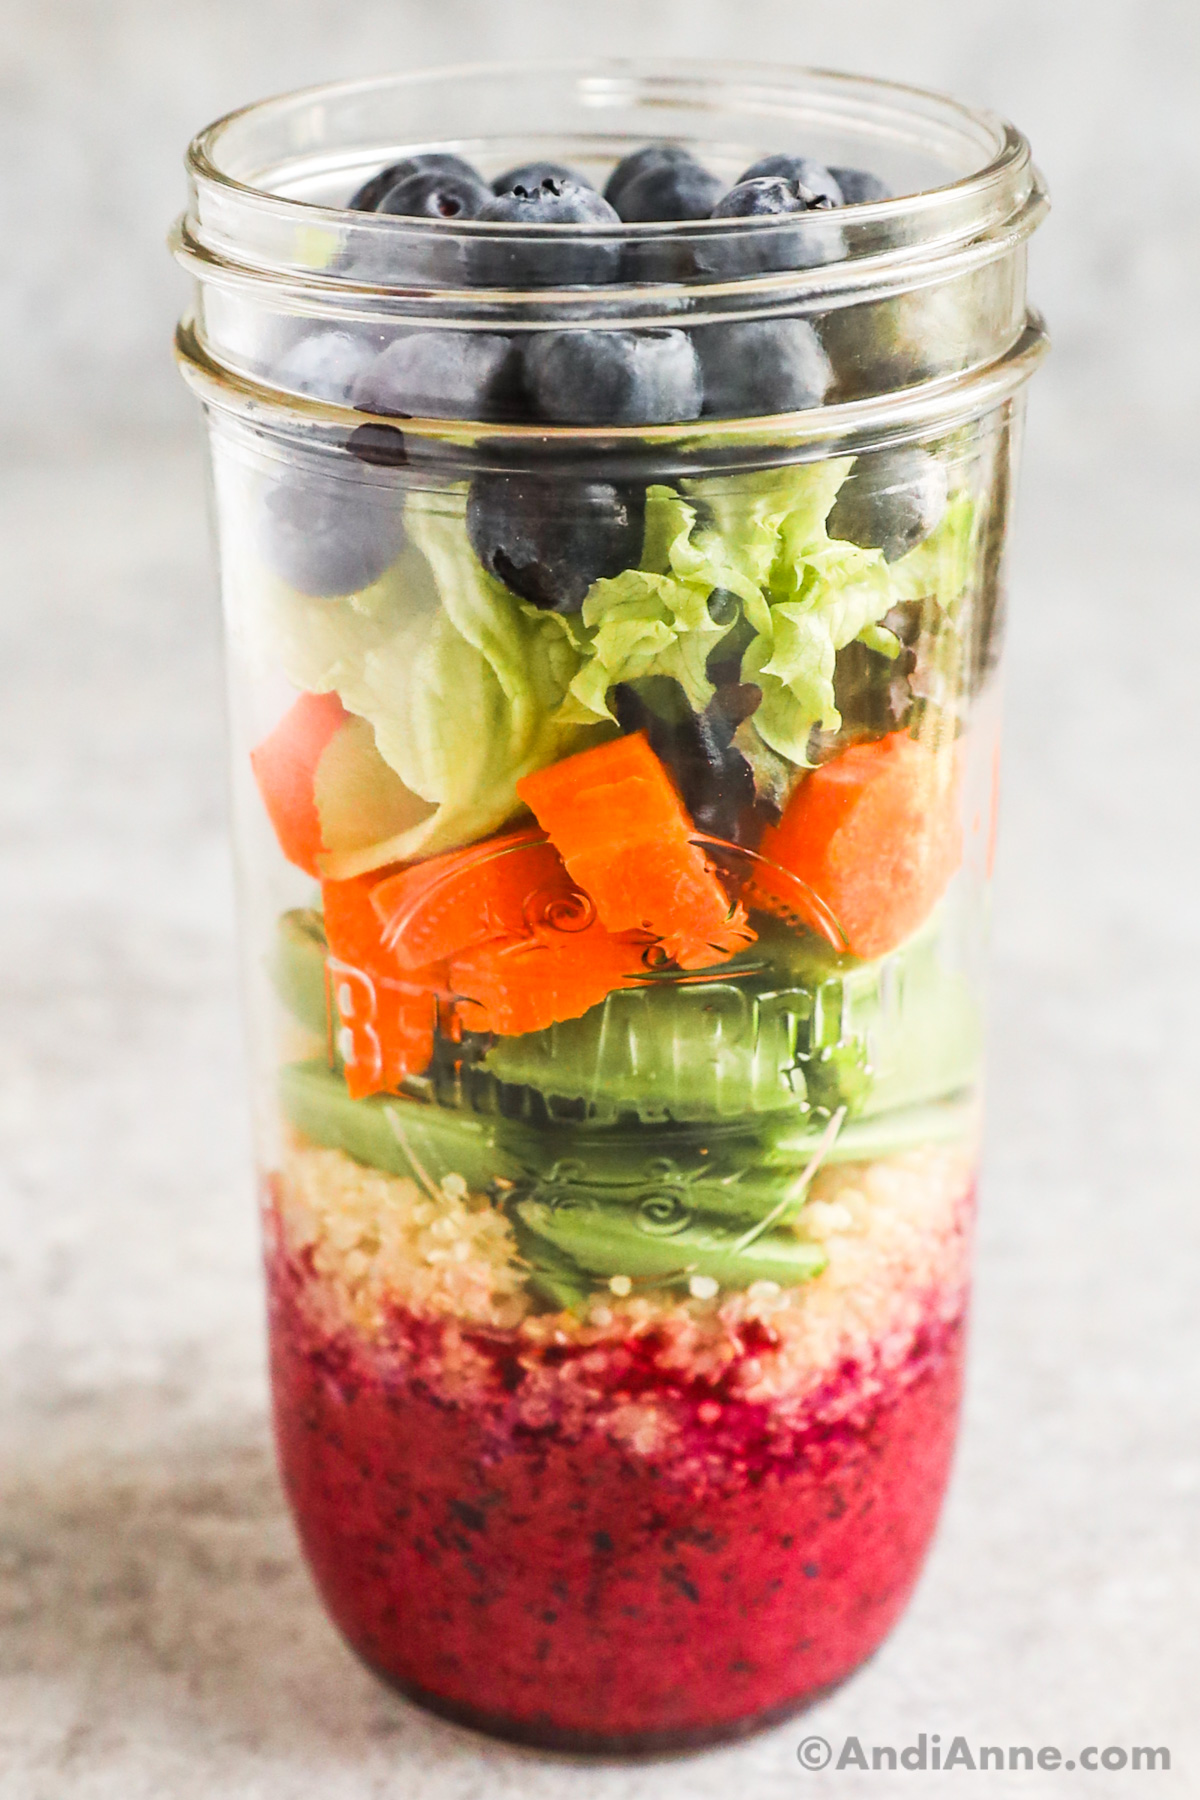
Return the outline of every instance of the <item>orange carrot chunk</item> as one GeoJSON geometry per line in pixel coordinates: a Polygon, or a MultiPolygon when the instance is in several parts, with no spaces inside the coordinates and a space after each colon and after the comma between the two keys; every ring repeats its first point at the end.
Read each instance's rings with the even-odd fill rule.
{"type": "Polygon", "coordinates": [[[336,693],[323,694],[303,693],[271,734],[249,754],[260,793],[286,859],[312,876],[319,875],[316,859],[323,849],[321,824],[314,793],[316,769],[326,748],[349,716],[336,693]]]}
{"type": "Polygon", "coordinates": [[[538,828],[532,826],[409,866],[379,881],[371,891],[371,902],[386,945],[404,968],[416,968],[453,957],[471,946],[493,938],[513,939],[532,931],[555,907],[568,906],[578,894],[556,850],[538,828]]]}
{"type": "Polygon", "coordinates": [[[406,1077],[423,1073],[432,1058],[439,990],[446,989],[446,970],[441,964],[403,970],[383,942],[382,929],[371,899],[378,877],[367,875],[344,881],[325,881],[322,885],[325,927],[329,948],[326,969],[337,1044],[351,1098],[396,1089],[406,1077]]]}
{"type": "Polygon", "coordinates": [[[720,962],[754,940],[743,909],[734,905],[693,839],[696,830],[667,772],[642,733],[625,735],[524,777],[517,791],[546,831],[575,882],[592,898],[601,923],[613,934],[635,931],[659,939],[667,956],[689,970],[720,962]]]}
{"type": "Polygon", "coordinates": [[[480,943],[468,949],[450,964],[450,982],[460,999],[458,1010],[462,1025],[469,1030],[515,1035],[542,1030],[557,1022],[580,1017],[618,987],[633,985],[645,972],[644,956],[650,940],[635,934],[614,936],[584,911],[572,929],[544,928],[523,936],[480,943]]]}
{"type": "Polygon", "coordinates": [[[872,742],[855,745],[806,776],[791,799],[779,825],[765,833],[760,853],[808,884],[832,912],[851,954],[866,958],[882,956],[908,937],[932,911],[962,859],[962,833],[959,819],[957,765],[953,753],[935,753],[901,731],[872,742]]]}

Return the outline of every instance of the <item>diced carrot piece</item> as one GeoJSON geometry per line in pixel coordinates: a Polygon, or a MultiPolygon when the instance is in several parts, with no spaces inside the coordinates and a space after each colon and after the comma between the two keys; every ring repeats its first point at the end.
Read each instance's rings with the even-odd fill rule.
{"type": "Polygon", "coordinates": [[[743,909],[734,905],[694,839],[694,826],[666,770],[641,732],[617,738],[524,777],[517,790],[545,829],[575,882],[592,898],[602,924],[614,935],[634,930],[659,938],[667,955],[688,969],[716,964],[754,940],[743,909]]]}
{"type": "Polygon", "coordinates": [[[640,935],[612,936],[596,918],[579,930],[543,929],[534,934],[479,943],[451,962],[449,981],[460,998],[459,1015],[468,1030],[514,1035],[541,1030],[558,1021],[580,1017],[618,987],[634,985],[644,973],[648,940],[640,935]]]}
{"type": "Polygon", "coordinates": [[[323,847],[320,820],[314,794],[316,769],[328,744],[349,717],[336,693],[321,694],[303,693],[272,732],[249,755],[262,798],[286,859],[311,875],[318,876],[317,859],[323,847]]]}
{"type": "Polygon", "coordinates": [[[378,878],[370,874],[345,881],[325,881],[322,887],[326,934],[329,945],[327,974],[346,1080],[352,1098],[395,1089],[408,1076],[423,1073],[432,1058],[439,990],[446,988],[446,969],[441,963],[413,970],[402,970],[383,942],[381,926],[372,903],[372,889],[378,878]]]}
{"type": "Polygon", "coordinates": [[[778,827],[766,831],[760,853],[806,882],[832,911],[850,953],[865,958],[879,957],[897,946],[919,926],[939,900],[962,858],[962,835],[958,806],[958,767],[953,753],[936,753],[901,731],[875,741],[856,745],[809,773],[795,792],[778,827]]]}
{"type": "Polygon", "coordinates": [[[453,958],[472,945],[494,938],[516,939],[535,929],[553,911],[578,899],[577,892],[556,850],[538,828],[531,827],[414,864],[378,882],[371,891],[371,903],[382,931],[382,940],[406,969],[453,958]]]}

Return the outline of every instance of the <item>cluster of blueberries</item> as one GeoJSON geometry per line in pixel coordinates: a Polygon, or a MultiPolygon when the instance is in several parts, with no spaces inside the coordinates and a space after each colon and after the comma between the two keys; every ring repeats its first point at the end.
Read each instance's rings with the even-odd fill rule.
{"type": "Polygon", "coordinates": [[[373,175],[350,199],[351,209],[418,217],[548,225],[567,223],[617,224],[666,223],[802,212],[888,198],[890,189],[874,175],[856,169],[827,167],[799,154],[777,153],[755,161],[729,190],[683,146],[667,142],[648,145],[623,158],[615,167],[601,196],[581,173],[558,162],[534,161],[509,169],[488,185],[470,163],[452,153],[432,152],[410,156],[373,175]]]}
{"type": "MultiPolygon", "coordinates": [[[[835,220],[781,230],[776,222],[786,215],[828,214],[847,204],[886,198],[889,190],[874,175],[848,168],[830,169],[804,156],[778,153],[754,162],[729,189],[683,147],[663,142],[639,149],[618,162],[601,195],[580,172],[543,160],[507,170],[489,186],[468,162],[451,153],[419,153],[382,169],[352,195],[351,210],[450,223],[467,220],[535,229],[455,241],[465,280],[482,286],[594,285],[613,280],[735,275],[834,260],[845,248],[835,220]],[[708,220],[756,220],[771,230],[701,235],[676,245],[627,233],[556,235],[552,228],[708,220]]],[[[798,317],[772,317],[679,329],[538,331],[523,338],[485,331],[409,330],[382,344],[378,334],[327,330],[307,334],[278,363],[277,378],[294,390],[378,414],[540,422],[569,426],[643,426],[791,411],[821,404],[834,378],[830,360],[811,324],[798,317]]],[[[383,273],[391,245],[374,241],[347,254],[345,265],[369,278],[383,273]]]]}

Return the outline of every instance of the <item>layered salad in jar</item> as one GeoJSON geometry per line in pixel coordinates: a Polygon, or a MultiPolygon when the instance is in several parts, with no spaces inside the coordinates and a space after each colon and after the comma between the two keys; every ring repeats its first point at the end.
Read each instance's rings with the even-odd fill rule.
{"type": "MultiPolygon", "coordinates": [[[[618,330],[582,314],[558,330],[392,333],[306,324],[275,346],[273,380],[350,413],[349,453],[242,453],[223,529],[238,540],[236,651],[258,673],[246,792],[287,894],[270,926],[272,1119],[265,1189],[275,1415],[283,1470],[308,1559],[334,1619],[366,1662],[427,1704],[508,1735],[571,1748],[656,1748],[725,1736],[790,1711],[845,1678],[882,1640],[915,1583],[947,1478],[960,1386],[977,1129],[980,934],[993,802],[993,703],[1010,446],[1004,409],[933,436],[794,446],[768,432],[738,463],[682,471],[628,431],[695,420],[697,445],[726,418],[795,414],[851,392],[873,349],[807,316],[618,330]],[[458,472],[414,451],[406,419],[510,420],[512,437],[458,472]],[[585,457],[555,432],[625,432],[585,457]]],[[[835,256],[840,217],[886,193],[869,173],[768,156],[730,185],[677,145],[638,148],[601,179],[543,163],[485,178],[456,155],[425,152],[391,164],[346,201],[349,211],[537,226],[818,216],[835,256]]],[[[595,244],[564,233],[564,286],[603,282],[595,244]]]]}

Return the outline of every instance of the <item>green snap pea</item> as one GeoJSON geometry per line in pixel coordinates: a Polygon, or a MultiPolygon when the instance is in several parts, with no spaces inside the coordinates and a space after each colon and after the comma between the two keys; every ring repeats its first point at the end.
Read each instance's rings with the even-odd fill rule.
{"type": "Polygon", "coordinates": [[[446,1174],[460,1174],[471,1191],[484,1192],[499,1178],[513,1183],[524,1174],[524,1167],[507,1151],[494,1124],[389,1095],[351,1100],[342,1077],[320,1061],[288,1064],[280,1072],[281,1103],[288,1120],[312,1143],[342,1151],[356,1160],[390,1174],[440,1182],[446,1174]]]}
{"type": "Polygon", "coordinates": [[[534,1241],[546,1244],[559,1257],[565,1255],[580,1269],[595,1277],[627,1276],[634,1281],[686,1280],[692,1276],[710,1277],[723,1287],[743,1288],[758,1280],[769,1280],[792,1287],[820,1273],[828,1260],[822,1247],[780,1232],[767,1233],[741,1248],[739,1232],[690,1222],[671,1234],[654,1235],[642,1230],[635,1216],[616,1208],[577,1206],[552,1207],[526,1199],[514,1207],[521,1224],[534,1241]]]}

